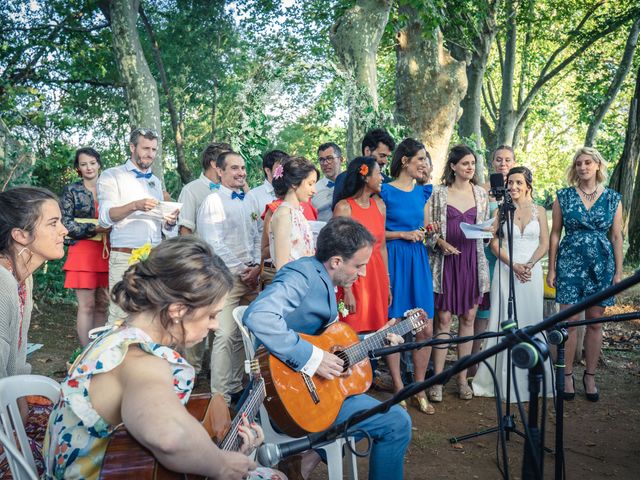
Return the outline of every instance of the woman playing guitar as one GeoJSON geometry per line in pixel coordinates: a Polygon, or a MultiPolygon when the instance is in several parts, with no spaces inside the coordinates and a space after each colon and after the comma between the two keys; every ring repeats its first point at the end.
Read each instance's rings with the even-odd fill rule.
{"type": "Polygon", "coordinates": [[[247,455],[263,441],[261,428],[245,419],[237,431],[242,439],[239,452],[223,451],[212,442],[205,429],[184,407],[193,388],[194,370],[171,346],[189,347],[201,341],[210,331],[218,327],[216,317],[233,282],[227,268],[206,243],[193,237],[181,237],[167,240],[152,250],[147,258],[130,267],[112,292],[112,297],[128,315],[124,321],[93,341],[74,364],[62,385],[62,398],[51,414],[45,442],[46,478],[96,478],[100,475],[109,440],[119,426],[124,426],[137,441],[149,450],[164,467],[177,472],[196,474],[218,479],[247,479],[256,465],[247,455]]]}

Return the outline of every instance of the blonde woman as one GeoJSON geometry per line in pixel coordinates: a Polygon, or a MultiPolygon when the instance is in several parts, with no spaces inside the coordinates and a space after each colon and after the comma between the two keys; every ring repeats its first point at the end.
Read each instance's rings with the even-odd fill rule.
{"type": "MultiPolygon", "coordinates": [[[[570,187],[559,190],[553,206],[553,221],[550,235],[548,285],[557,289],[556,302],[564,309],[583,300],[588,297],[621,280],[623,271],[623,252],[621,194],[603,186],[606,179],[606,162],[595,148],[583,147],[576,152],[567,175],[570,187]],[[563,227],[566,234],[560,243],[560,238],[563,227]]],[[[587,325],[585,340],[586,368],[583,375],[583,385],[587,400],[597,402],[600,396],[595,383],[595,374],[602,343],[602,330],[600,324],[587,325]]],[[[573,375],[573,362],[576,349],[577,336],[575,328],[571,328],[566,346],[566,376],[571,377],[571,381],[565,381],[564,400],[575,399],[575,381],[573,375]]],[[[585,319],[602,317],[606,306],[614,305],[613,297],[589,308],[585,312],[585,319]]],[[[576,315],[568,320],[578,320],[576,315]]]]}

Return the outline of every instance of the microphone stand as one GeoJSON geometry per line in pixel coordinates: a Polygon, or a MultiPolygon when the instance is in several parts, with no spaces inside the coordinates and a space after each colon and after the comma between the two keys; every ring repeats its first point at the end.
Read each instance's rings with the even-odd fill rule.
{"type": "MultiPolygon", "coordinates": [[[[505,196],[500,208],[500,223],[498,231],[500,238],[500,245],[502,240],[502,226],[506,223],[509,266],[508,283],[508,318],[500,324],[504,332],[518,327],[515,294],[515,276],[513,266],[513,235],[515,206],[508,191],[497,189],[493,195],[499,200],[498,196],[505,196]]],[[[505,413],[496,426],[472,433],[449,438],[449,442],[453,444],[496,432],[504,433],[504,438],[510,441],[510,434],[514,433],[524,438],[524,433],[518,430],[515,424],[515,418],[511,411],[511,375],[512,353],[511,348],[507,348],[507,367],[506,404],[505,413]]],[[[505,455],[504,461],[506,466],[508,460],[505,455]]]]}

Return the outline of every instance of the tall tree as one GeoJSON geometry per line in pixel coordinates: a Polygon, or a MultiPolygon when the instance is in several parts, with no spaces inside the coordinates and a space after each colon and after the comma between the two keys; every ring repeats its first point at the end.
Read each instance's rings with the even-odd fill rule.
{"type": "Polygon", "coordinates": [[[333,46],[347,77],[348,96],[347,101],[349,113],[346,150],[348,158],[353,158],[361,154],[359,144],[367,128],[371,126],[378,108],[378,87],[376,63],[378,47],[389,18],[392,0],[357,0],[354,5],[335,21],[330,31],[330,39],[333,46]]]}
{"type": "Polygon", "coordinates": [[[144,55],[136,25],[139,11],[139,0],[109,0],[107,9],[102,10],[110,20],[112,32],[113,46],[117,62],[118,69],[124,85],[129,113],[131,128],[153,128],[158,134],[158,154],[152,168],[155,175],[159,177],[164,184],[160,111],[157,85],[144,55]]]}
{"type": "Polygon", "coordinates": [[[624,80],[631,68],[640,30],[640,16],[631,25],[622,57],[615,74],[600,104],[592,115],[592,119],[588,127],[584,144],[587,146],[593,146],[594,142],[603,119],[621,88],[624,80]]]}
{"type": "Polygon", "coordinates": [[[399,123],[407,127],[412,134],[422,140],[431,154],[434,166],[434,176],[439,176],[444,165],[447,151],[460,107],[460,102],[466,93],[467,83],[465,64],[454,59],[444,47],[442,35],[438,26],[429,28],[425,24],[425,20],[413,6],[405,3],[400,10],[406,20],[405,26],[398,32],[396,50],[397,54],[396,73],[396,109],[399,123]]]}
{"type": "Polygon", "coordinates": [[[636,262],[640,259],[640,214],[630,215],[630,212],[640,212],[640,104],[640,65],[636,77],[635,89],[630,107],[623,153],[611,177],[610,187],[622,194],[622,202],[625,224],[628,218],[628,227],[629,247],[626,257],[627,261],[636,262]]]}

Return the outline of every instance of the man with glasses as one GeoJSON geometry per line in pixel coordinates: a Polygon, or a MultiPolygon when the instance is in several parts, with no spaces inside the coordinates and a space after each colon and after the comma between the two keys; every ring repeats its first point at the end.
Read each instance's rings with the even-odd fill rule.
{"type": "MultiPolygon", "coordinates": [[[[129,265],[129,260],[132,250],[148,243],[154,246],[161,242],[163,232],[170,236],[175,235],[175,227],[179,211],[163,216],[157,212],[156,206],[164,199],[161,181],[152,173],[151,168],[157,154],[158,136],[152,129],[137,128],[131,132],[129,142],[131,157],[125,164],[105,170],[100,177],[97,184],[99,211],[99,224],[106,228],[111,226],[110,240],[111,248],[109,260],[109,291],[122,278],[129,265]]],[[[113,324],[116,320],[125,316],[124,312],[114,303],[110,302],[108,323],[113,324]]]]}
{"type": "Polygon", "coordinates": [[[332,216],[332,204],[334,188],[336,177],[340,174],[343,159],[340,147],[332,141],[319,146],[317,152],[319,165],[324,175],[325,176],[316,183],[316,192],[311,201],[314,206],[318,211],[318,221],[327,222],[332,216]]]}
{"type": "MultiPolygon", "coordinates": [[[[389,160],[395,147],[395,141],[387,131],[380,128],[370,130],[366,133],[362,141],[362,156],[372,156],[379,165],[383,178],[383,182],[388,184],[392,179],[385,172],[386,167],[389,160]]],[[[344,172],[336,177],[332,202],[332,210],[340,198],[346,176],[346,172],[344,172]]]]}

